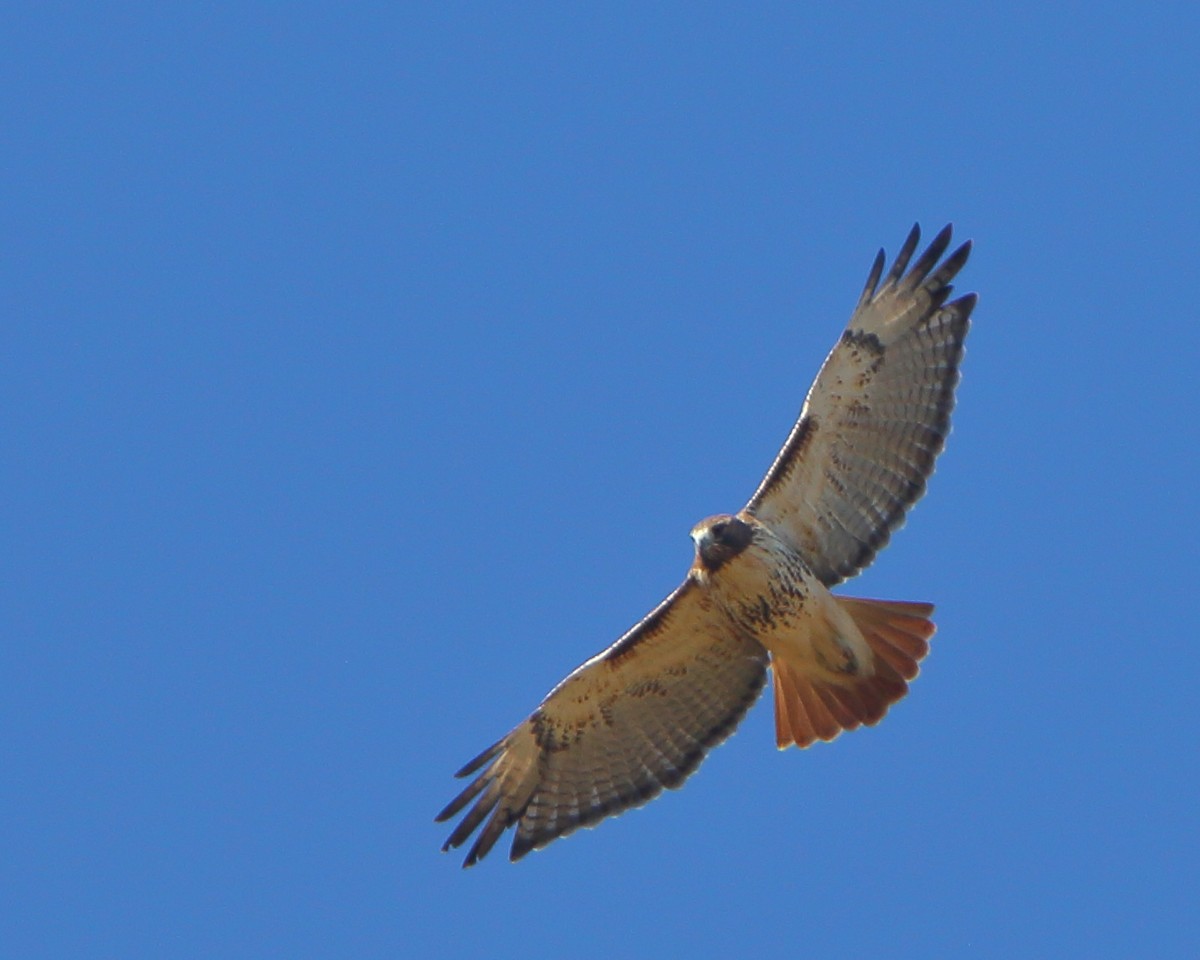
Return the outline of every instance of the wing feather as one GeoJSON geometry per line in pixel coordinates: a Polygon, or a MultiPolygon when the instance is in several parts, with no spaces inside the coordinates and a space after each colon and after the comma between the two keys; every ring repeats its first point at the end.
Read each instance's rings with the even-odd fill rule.
{"type": "MultiPolygon", "coordinates": [[[[969,319],[977,298],[972,294],[950,302],[951,282],[970,256],[970,242],[963,244],[939,264],[951,241],[951,227],[947,225],[908,269],[921,235],[915,225],[880,285],[885,260],[882,251],[873,263],[864,291],[844,333],[822,366],[785,445],[745,509],[790,540],[823,583],[830,586],[855,574],[869,564],[920,496],[946,439],[969,319]]],[[[824,719],[818,706],[814,722],[824,719]]]]}
{"type": "Polygon", "coordinates": [[[559,684],[525,722],[458,772],[474,778],[436,818],[443,822],[468,809],[442,849],[458,848],[484,824],[463,865],[470,866],[486,855],[508,827],[517,826],[510,855],[513,861],[559,837],[650,800],[664,788],[678,787],[699,765],[709,749],[726,738],[758,696],[765,682],[768,655],[762,645],[738,633],[691,578],[609,649],[588,661],[559,684]]]}

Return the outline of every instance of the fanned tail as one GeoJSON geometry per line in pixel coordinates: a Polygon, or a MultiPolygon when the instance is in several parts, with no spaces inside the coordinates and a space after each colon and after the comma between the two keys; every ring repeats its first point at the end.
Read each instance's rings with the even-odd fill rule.
{"type": "Polygon", "coordinates": [[[857,675],[848,675],[837,683],[799,671],[777,657],[772,657],[777,744],[781,749],[793,744],[803,749],[818,739],[830,741],[842,731],[878,723],[891,705],[907,694],[908,682],[917,676],[919,663],[929,651],[929,641],[936,629],[929,618],[934,609],[932,604],[837,597],[833,598],[850,615],[870,647],[874,661],[857,675]]]}

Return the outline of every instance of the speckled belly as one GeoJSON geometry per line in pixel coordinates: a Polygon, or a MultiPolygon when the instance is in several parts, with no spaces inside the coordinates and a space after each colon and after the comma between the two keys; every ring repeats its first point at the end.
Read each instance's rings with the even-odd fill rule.
{"type": "Polygon", "coordinates": [[[861,633],[824,585],[819,582],[795,552],[777,549],[769,551],[748,550],[722,569],[713,584],[715,599],[732,621],[756,639],[774,655],[783,657],[798,668],[806,669],[835,681],[858,675],[870,662],[869,648],[861,633]]]}

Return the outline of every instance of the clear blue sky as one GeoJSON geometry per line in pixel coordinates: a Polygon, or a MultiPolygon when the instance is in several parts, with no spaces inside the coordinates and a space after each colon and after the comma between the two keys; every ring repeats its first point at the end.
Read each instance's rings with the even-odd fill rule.
{"type": "Polygon", "coordinates": [[[1184,957],[1197,955],[1196,547],[1200,332],[1195,290],[1200,16],[1193,5],[770,4],[725,9],[703,4],[16,4],[0,13],[0,543],[0,955],[15,958],[970,956],[1184,957]],[[852,594],[937,602],[940,633],[913,693],[880,727],[802,752],[777,753],[767,699],[681,791],[510,865],[501,851],[471,872],[437,851],[447,832],[432,817],[454,792],[453,770],[524,717],[563,674],[613,640],[679,582],[691,558],[690,525],[744,503],[777,451],[881,244],[893,253],[914,220],[977,241],[959,288],[980,293],[952,435],[926,499],[852,594]]]}

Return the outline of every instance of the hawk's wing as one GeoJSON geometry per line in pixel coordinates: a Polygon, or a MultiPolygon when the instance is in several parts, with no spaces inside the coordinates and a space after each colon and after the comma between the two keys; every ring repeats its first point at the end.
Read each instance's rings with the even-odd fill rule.
{"type": "Polygon", "coordinates": [[[968,241],[937,266],[950,241],[951,228],[948,224],[906,274],[905,270],[919,241],[919,228],[914,226],[887,276],[879,283],[886,259],[880,250],[850,323],[826,360],[808,394],[798,420],[776,460],[745,509],[791,541],[826,586],[850,577],[869,564],[922,492],[947,435],[964,340],[976,298],[973,293],[948,303],[952,280],[967,260],[971,248],[968,241]]]}
{"type": "Polygon", "coordinates": [[[443,849],[458,847],[486,820],[464,863],[468,867],[486,855],[507,827],[518,825],[510,854],[513,861],[557,838],[649,800],[666,787],[677,787],[697,768],[708,749],[729,736],[764,685],[767,653],[756,641],[737,635],[728,621],[712,606],[712,600],[690,578],[612,647],[582,665],[557,686],[527,720],[457,773],[460,777],[479,774],[438,816],[439,822],[453,817],[474,800],[474,805],[452,832],[443,849]]]}

